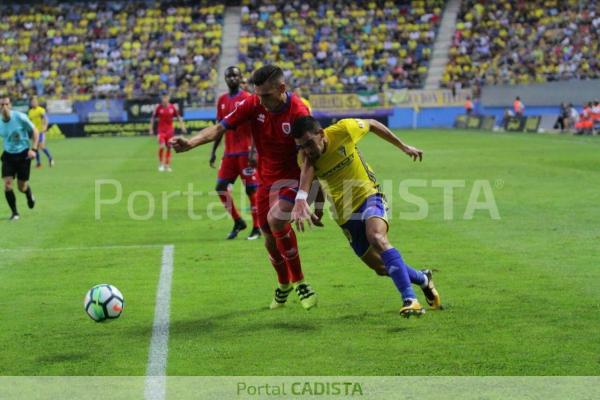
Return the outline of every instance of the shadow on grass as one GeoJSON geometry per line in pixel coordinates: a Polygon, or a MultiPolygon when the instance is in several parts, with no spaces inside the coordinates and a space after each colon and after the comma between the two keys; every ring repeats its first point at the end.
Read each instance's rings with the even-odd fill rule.
{"type": "MultiPolygon", "coordinates": [[[[266,308],[256,308],[254,309],[238,310],[201,317],[203,314],[199,311],[199,318],[195,319],[177,320],[170,322],[169,329],[170,336],[175,336],[182,335],[186,336],[193,335],[204,335],[214,333],[217,327],[219,332],[223,331],[229,326],[237,328],[241,323],[237,322],[233,325],[228,324],[227,320],[250,316],[257,316],[270,310],[266,308]]],[[[153,327],[151,326],[135,326],[130,329],[132,334],[144,336],[151,336],[153,327]]]]}
{"type": "Polygon", "coordinates": [[[266,330],[272,331],[281,330],[291,333],[300,333],[313,332],[318,331],[320,327],[316,324],[311,322],[303,322],[273,321],[266,323],[256,323],[252,325],[243,327],[240,331],[244,331],[251,330],[253,331],[266,330]]]}
{"type": "Polygon", "coordinates": [[[72,352],[70,353],[60,353],[42,356],[43,357],[37,357],[36,360],[41,363],[54,363],[71,362],[84,360],[90,357],[89,353],[82,353],[80,352],[76,353],[72,352]]]}

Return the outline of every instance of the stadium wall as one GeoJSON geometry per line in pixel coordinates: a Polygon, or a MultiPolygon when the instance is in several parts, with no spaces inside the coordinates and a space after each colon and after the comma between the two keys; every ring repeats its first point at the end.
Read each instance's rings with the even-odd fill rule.
{"type": "Polygon", "coordinates": [[[589,101],[600,98],[600,80],[579,80],[556,82],[550,82],[542,84],[485,86],[482,89],[481,102],[487,107],[504,107],[511,106],[516,96],[519,96],[527,109],[533,106],[558,106],[563,102],[572,103],[575,105],[582,105],[589,101]]]}
{"type": "Polygon", "coordinates": [[[464,113],[464,107],[448,106],[446,107],[432,107],[416,109],[412,108],[402,108],[398,107],[393,109],[393,112],[389,119],[389,127],[395,129],[409,129],[415,126],[419,128],[434,128],[436,127],[447,128],[453,127],[456,116],[464,113]]]}

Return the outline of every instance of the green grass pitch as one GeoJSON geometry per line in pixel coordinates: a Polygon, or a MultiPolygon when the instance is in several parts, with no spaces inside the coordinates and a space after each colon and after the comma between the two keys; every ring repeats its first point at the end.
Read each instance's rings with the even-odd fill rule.
{"type": "MultiPolygon", "coordinates": [[[[423,163],[416,163],[373,135],[359,145],[381,181],[385,181],[391,205],[390,240],[414,268],[431,267],[446,310],[427,312],[421,319],[399,318],[400,299],[389,279],[376,276],[356,258],[333,220],[325,219],[326,227],[298,235],[305,276],[319,294],[319,307],[306,313],[293,296],[285,309],[267,310],[276,280],[261,241],[223,240],[231,225],[229,218],[209,219],[209,213],[223,215],[213,191],[216,171],[208,167],[209,146],[174,157],[173,173],[158,173],[155,140],[148,138],[106,138],[53,141],[48,144],[56,157],[56,167],[32,171],[31,185],[39,203],[33,211],[27,210],[24,195],[18,194],[21,221],[0,220],[0,369],[2,375],[145,375],[163,245],[175,244],[167,374],[177,375],[597,375],[600,370],[599,218],[600,139],[543,135],[424,130],[398,132],[405,141],[425,150],[423,163]],[[85,292],[97,283],[112,283],[123,292],[126,304],[122,318],[109,324],[96,324],[85,315],[82,303],[85,292]],[[471,220],[464,217],[475,181],[488,182],[501,219],[493,219],[488,210],[476,210],[471,220]],[[102,179],[120,183],[123,199],[96,210],[96,190],[102,179]],[[416,180],[410,191],[428,205],[427,216],[418,220],[401,217],[419,208],[399,194],[401,185],[407,179],[416,180]],[[453,190],[451,210],[440,181],[465,182],[453,190]],[[194,197],[195,219],[188,216],[189,184],[201,195],[194,197]],[[128,205],[138,218],[130,218],[128,205]]],[[[104,201],[119,193],[105,180],[100,193],[104,201]]],[[[238,182],[233,190],[237,205],[244,196],[238,182]]],[[[1,199],[2,218],[9,216],[8,206],[1,199]]]]}

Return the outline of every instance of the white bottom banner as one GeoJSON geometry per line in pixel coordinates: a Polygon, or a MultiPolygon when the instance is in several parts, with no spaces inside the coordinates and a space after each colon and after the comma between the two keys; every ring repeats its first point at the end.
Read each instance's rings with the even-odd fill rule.
{"type": "Polygon", "coordinates": [[[0,377],[0,399],[20,400],[55,399],[108,399],[112,400],[125,399],[187,400],[208,399],[303,399],[322,398],[396,400],[440,400],[445,399],[476,400],[516,400],[520,399],[535,400],[585,400],[600,399],[600,377],[413,377],[333,376],[305,376],[271,377],[247,376],[215,377],[150,376],[146,377],[79,377],[0,377]]]}

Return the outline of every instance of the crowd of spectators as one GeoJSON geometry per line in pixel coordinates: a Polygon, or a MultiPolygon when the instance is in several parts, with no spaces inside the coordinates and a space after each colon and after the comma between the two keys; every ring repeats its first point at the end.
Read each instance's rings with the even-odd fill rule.
{"type": "Polygon", "coordinates": [[[242,4],[242,23],[239,60],[246,71],[251,71],[267,63],[276,63],[282,67],[291,86],[301,86],[311,93],[330,93],[362,90],[377,91],[388,88],[419,88],[423,86],[434,41],[444,7],[444,0],[371,0],[356,2],[336,0],[274,0],[266,3],[254,0],[244,0],[242,4]]]}
{"type": "Polygon", "coordinates": [[[463,0],[461,7],[448,63],[442,81],[444,87],[476,87],[493,84],[521,84],[576,79],[589,79],[600,78],[600,51],[599,47],[600,13],[600,2],[585,0],[502,0],[495,1],[477,0],[463,0]]]}
{"type": "Polygon", "coordinates": [[[15,99],[26,98],[36,94],[43,98],[67,98],[73,100],[85,100],[97,98],[133,98],[154,96],[168,92],[173,96],[201,102],[214,100],[217,75],[217,64],[220,56],[224,5],[206,0],[187,0],[144,2],[133,1],[65,2],[50,0],[42,3],[11,3],[0,6],[0,87],[15,99]]]}

